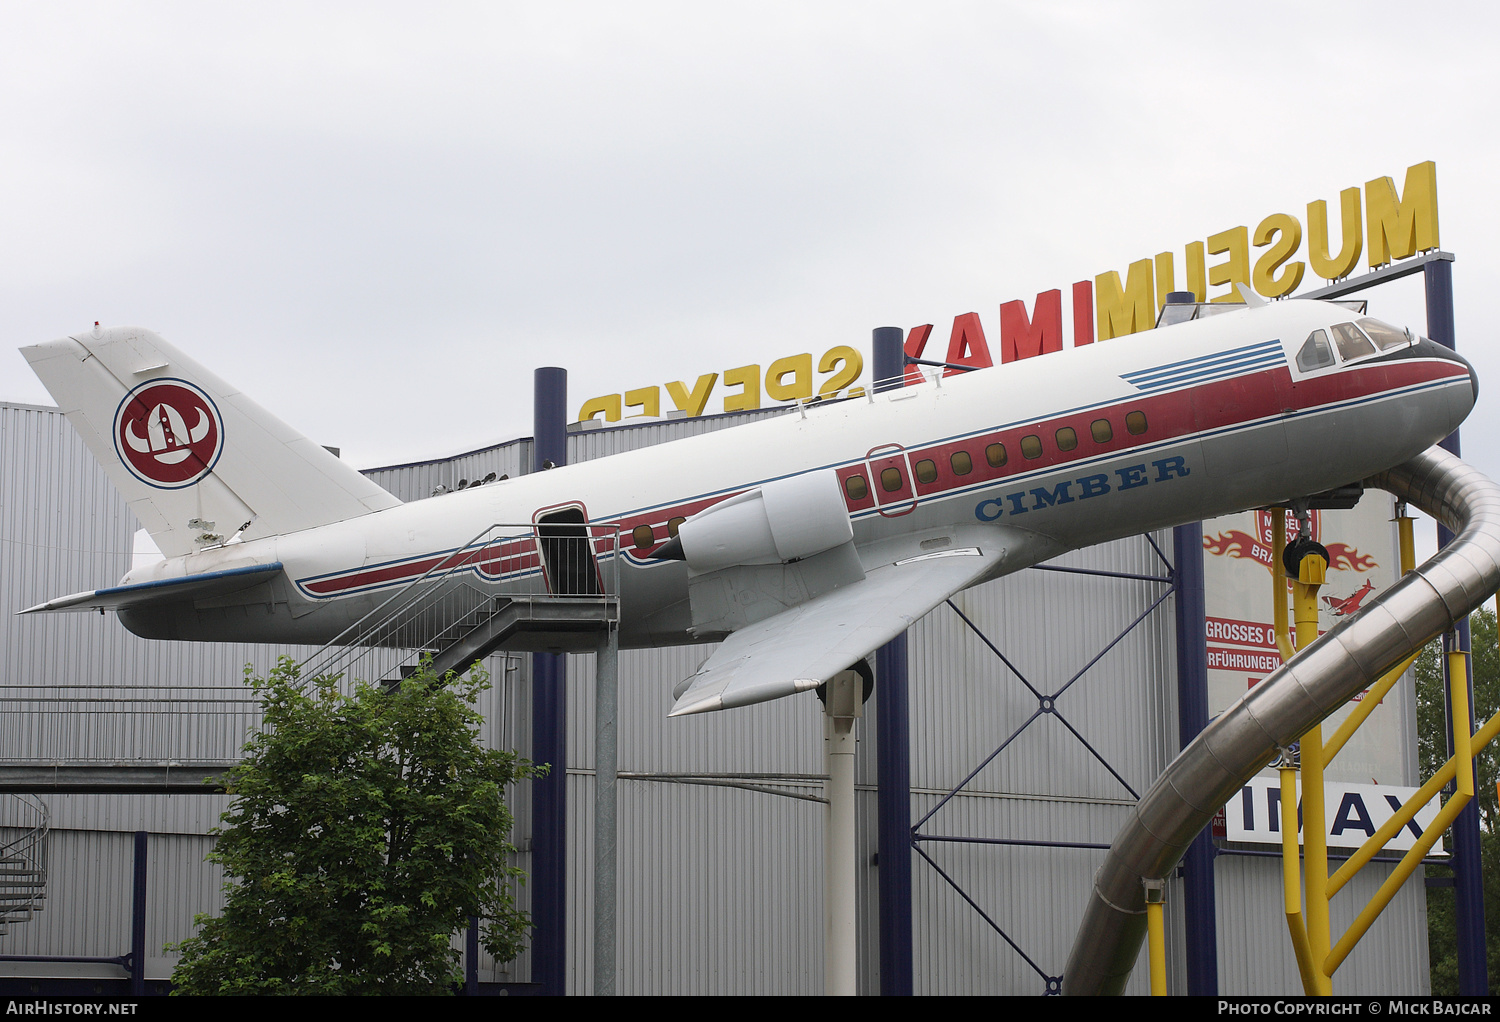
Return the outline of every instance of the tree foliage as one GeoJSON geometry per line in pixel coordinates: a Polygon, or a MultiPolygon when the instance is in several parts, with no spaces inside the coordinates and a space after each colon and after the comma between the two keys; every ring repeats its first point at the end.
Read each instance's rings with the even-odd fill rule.
{"type": "MultiPolygon", "coordinates": [[[[1492,987],[1500,978],[1500,806],[1497,802],[1496,780],[1500,780],[1500,739],[1479,753],[1476,798],[1480,808],[1480,832],[1488,969],[1492,987]]],[[[1416,667],[1418,703],[1418,732],[1421,775],[1424,781],[1444,765],[1449,757],[1440,643],[1433,643],[1420,655],[1416,667]]],[[[1477,727],[1500,709],[1500,654],[1495,613],[1483,608],[1470,617],[1474,698],[1470,716],[1477,727]]],[[[1456,994],[1458,980],[1454,888],[1442,887],[1427,890],[1429,949],[1432,989],[1436,994],[1456,994]]],[[[1427,876],[1452,877],[1450,867],[1427,867],[1427,876]]],[[[1451,831],[1444,838],[1446,848],[1453,848],[1451,831]]]]}
{"type": "Polygon", "coordinates": [[[530,920],[515,907],[511,891],[523,874],[509,863],[511,818],[504,801],[505,785],[537,771],[512,753],[482,748],[476,732],[481,719],[471,705],[489,679],[477,666],[466,679],[441,681],[423,668],[394,690],[360,684],[351,696],[339,693],[335,677],[300,681],[295,664],[285,657],[266,679],[247,677],[261,697],[265,721],[245,747],[245,759],[230,775],[231,802],[209,860],[222,864],[228,876],[223,915],[197,918],[201,932],[176,947],[182,958],[173,976],[174,992],[200,994],[429,994],[450,992],[462,976],[452,937],[474,914],[484,918],[483,944],[500,961],[520,952],[530,920]]]}

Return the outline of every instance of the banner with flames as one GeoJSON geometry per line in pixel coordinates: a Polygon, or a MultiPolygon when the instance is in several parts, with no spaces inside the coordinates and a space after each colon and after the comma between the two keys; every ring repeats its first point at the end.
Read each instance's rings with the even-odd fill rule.
{"type": "MultiPolygon", "coordinates": [[[[1290,608],[1291,594],[1289,580],[1274,588],[1285,573],[1274,561],[1272,538],[1273,511],[1255,511],[1203,522],[1206,595],[1210,712],[1217,714],[1282,665],[1273,627],[1273,592],[1279,592],[1290,608]]],[[[1397,542],[1390,497],[1378,491],[1369,491],[1354,510],[1311,512],[1311,537],[1329,549],[1329,573],[1319,593],[1319,632],[1324,632],[1396,581],[1397,542]]],[[[1407,751],[1412,736],[1401,727],[1396,702],[1410,698],[1399,685],[1333,763],[1328,777],[1354,782],[1398,785],[1406,783],[1407,751]]],[[[1297,537],[1297,520],[1290,512],[1285,512],[1287,541],[1297,537]]],[[[1349,711],[1346,707],[1324,724],[1325,737],[1349,711]]]]}
{"type": "MultiPolygon", "coordinates": [[[[1256,511],[1256,535],[1235,528],[1211,537],[1205,532],[1204,545],[1207,553],[1222,556],[1246,558],[1256,561],[1269,570],[1273,568],[1273,519],[1271,511],[1256,511]]],[[[1378,566],[1375,557],[1360,553],[1356,546],[1340,542],[1324,543],[1329,551],[1329,569],[1366,572],[1378,566]]],[[[1310,513],[1312,525],[1312,539],[1322,542],[1321,525],[1322,512],[1314,511],[1310,513]]],[[[1289,542],[1296,537],[1298,527],[1295,515],[1286,511],[1286,535],[1289,542]]]]}

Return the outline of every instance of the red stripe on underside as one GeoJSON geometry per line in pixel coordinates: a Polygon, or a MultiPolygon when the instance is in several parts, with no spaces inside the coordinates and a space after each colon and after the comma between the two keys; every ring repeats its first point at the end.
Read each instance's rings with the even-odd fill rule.
{"type": "Polygon", "coordinates": [[[533,541],[529,539],[489,545],[466,556],[444,555],[368,569],[302,584],[304,589],[318,595],[332,595],[350,590],[402,581],[414,580],[436,568],[439,573],[476,568],[489,575],[535,569],[540,563],[533,541]]]}

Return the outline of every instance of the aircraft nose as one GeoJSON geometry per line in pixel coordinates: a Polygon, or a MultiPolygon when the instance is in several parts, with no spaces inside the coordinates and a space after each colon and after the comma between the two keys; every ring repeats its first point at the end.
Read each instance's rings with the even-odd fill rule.
{"type": "Polygon", "coordinates": [[[1462,412],[1465,417],[1478,401],[1479,383],[1477,373],[1470,362],[1451,348],[1424,337],[1418,339],[1413,354],[1417,357],[1433,358],[1456,363],[1464,367],[1467,371],[1470,383],[1470,395],[1468,405],[1462,412]]]}

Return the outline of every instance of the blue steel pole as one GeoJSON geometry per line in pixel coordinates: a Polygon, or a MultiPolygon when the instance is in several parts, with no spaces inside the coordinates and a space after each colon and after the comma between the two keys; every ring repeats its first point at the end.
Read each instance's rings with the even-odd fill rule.
{"type": "MultiPolygon", "coordinates": [[[[910,996],[913,992],[910,775],[907,636],[905,632],[875,652],[878,807],[878,852],[880,993],[889,996],[910,996]]],[[[876,391],[898,386],[904,371],[903,331],[899,328],[884,327],[873,330],[872,358],[872,381],[893,381],[876,385],[876,391]]]]}
{"type": "MultiPolygon", "coordinates": [[[[545,995],[561,996],[566,993],[567,812],[566,799],[566,676],[564,655],[536,652],[532,656],[532,761],[550,766],[547,776],[533,780],[532,916],[534,927],[532,946],[532,979],[545,995]]],[[[535,369],[533,471],[567,463],[567,376],[565,368],[549,367],[535,369]]]]}
{"type": "Polygon", "coordinates": [[[134,835],[134,855],[132,885],[130,992],[136,998],[145,994],[144,962],[146,955],[146,922],[148,833],[144,831],[136,831],[134,835]]]}
{"type": "MultiPolygon", "coordinates": [[[[1453,868],[1455,876],[1455,923],[1457,943],[1458,991],[1461,995],[1486,995],[1489,991],[1486,960],[1483,880],[1479,826],[1479,799],[1472,799],[1453,824],[1453,868]]],[[[1423,272],[1429,338],[1456,351],[1451,262],[1441,259],[1427,264],[1423,272]]],[[[1471,646],[1468,622],[1464,620],[1456,629],[1457,648],[1468,658],[1471,646]]],[[[1460,452],[1460,434],[1456,431],[1439,445],[1457,456],[1460,452]]],[[[1450,531],[1439,524],[1438,533],[1439,548],[1446,546],[1454,537],[1450,531]]],[[[1451,706],[1446,706],[1448,687],[1445,683],[1445,715],[1451,736],[1451,706]]],[[[1473,706],[1472,670],[1467,672],[1469,706],[1473,706]]],[[[1452,638],[1444,637],[1445,651],[1451,649],[1452,638]]],[[[1447,682],[1447,661],[1445,656],[1443,671],[1447,682]]]]}
{"type": "Polygon", "coordinates": [[[905,357],[903,341],[903,331],[898,327],[880,327],[872,331],[872,383],[876,392],[902,387],[905,370],[905,357]]]}
{"type": "Polygon", "coordinates": [[[913,992],[910,778],[909,743],[907,634],[902,634],[876,651],[876,699],[878,767],[878,868],[880,943],[880,993],[889,996],[910,996],[913,992]]]}
{"type": "MultiPolygon", "coordinates": [[[[1201,522],[1175,527],[1173,535],[1174,588],[1176,596],[1176,641],[1180,744],[1183,749],[1207,726],[1209,719],[1206,637],[1205,628],[1206,605],[1203,560],[1203,535],[1201,522]]],[[[1194,996],[1214,996],[1218,994],[1215,880],[1215,852],[1210,831],[1205,828],[1192,843],[1183,861],[1186,970],[1188,993],[1194,996]]]]}

